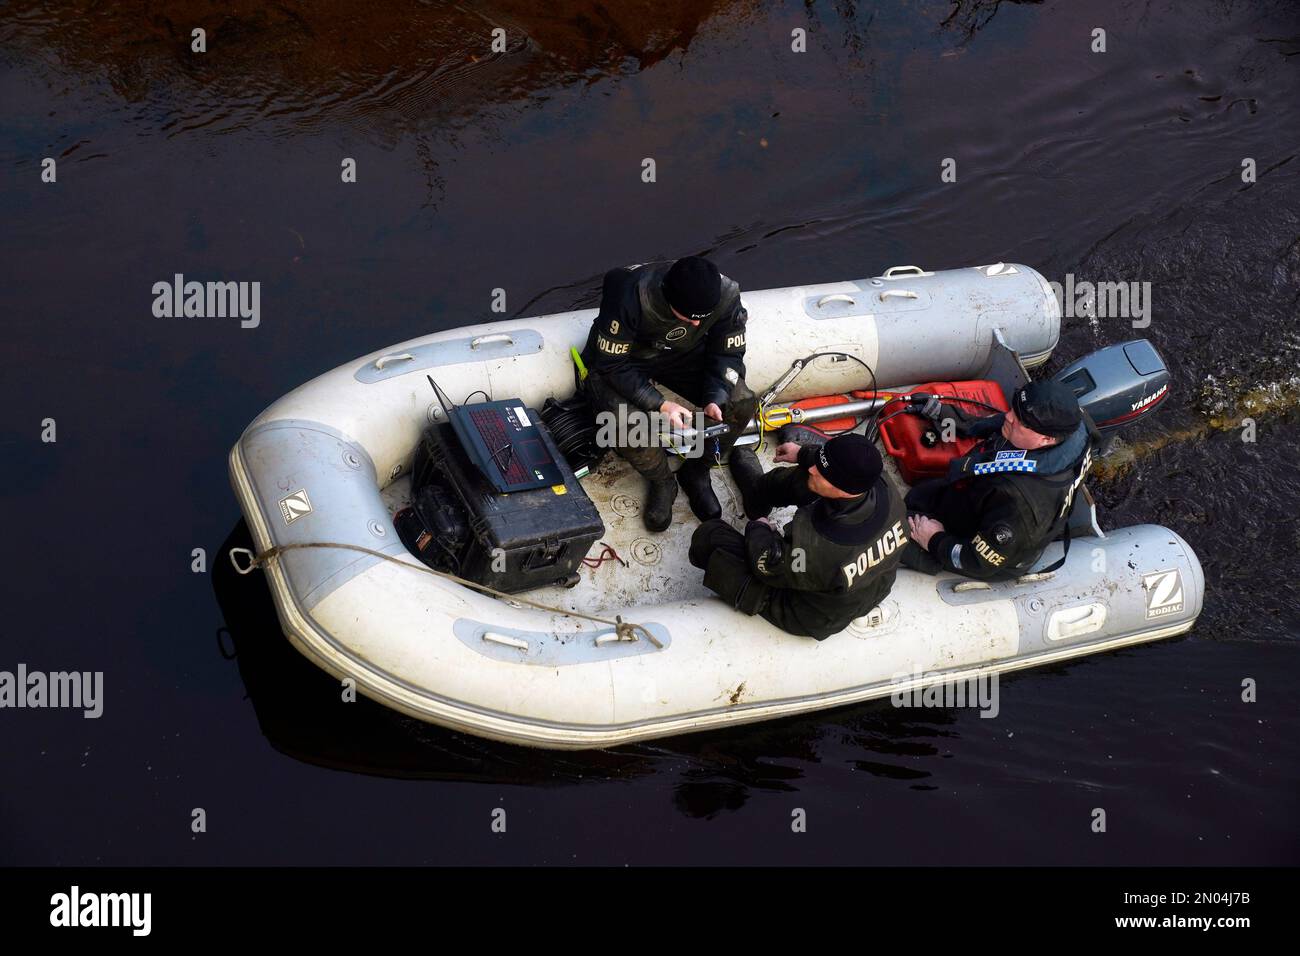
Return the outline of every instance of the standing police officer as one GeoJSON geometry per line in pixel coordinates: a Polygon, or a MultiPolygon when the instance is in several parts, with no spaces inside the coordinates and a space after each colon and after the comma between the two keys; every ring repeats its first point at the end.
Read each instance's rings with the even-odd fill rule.
{"type": "Polygon", "coordinates": [[[703,521],[718,518],[722,511],[711,486],[710,466],[723,457],[755,412],[756,400],[744,382],[746,316],[737,283],[724,276],[708,259],[693,257],[612,270],[604,276],[601,304],[581,357],[588,371],[584,386],[596,412],[614,413],[618,422],[628,422],[629,412],[661,413],[676,430],[690,428],[691,413],[685,406],[665,398],[656,382],[700,406],[707,417],[728,424],[729,432],[720,439],[707,441],[702,455],[686,459],[674,481],[664,449],[656,440],[641,444],[624,439],[615,447],[649,482],[644,518],[645,528],[656,533],[668,528],[679,481],[696,516],[703,521]]]}
{"type": "Polygon", "coordinates": [[[904,566],[931,574],[946,570],[972,578],[1002,580],[1018,577],[1033,567],[1049,543],[1065,531],[1076,490],[1087,474],[1097,433],[1071,389],[1056,381],[1037,381],[1016,390],[1011,411],[979,420],[966,430],[972,436],[988,435],[969,455],[952,461],[948,476],[917,484],[906,497],[912,541],[903,556],[904,566]]]}
{"type": "Polygon", "coordinates": [[[705,570],[704,584],[744,614],[758,614],[788,633],[824,640],[876,606],[890,593],[906,539],[904,504],[882,476],[882,459],[871,440],[852,433],[835,437],[821,447],[784,443],[777,448],[777,462],[797,462],[797,467],[775,469],[765,474],[754,453],[746,448],[732,449],[730,465],[750,521],[743,536],[721,520],[705,522],[695,531],[689,554],[692,565],[705,570]],[[783,536],[765,518],[773,507],[799,505],[783,536]]]}

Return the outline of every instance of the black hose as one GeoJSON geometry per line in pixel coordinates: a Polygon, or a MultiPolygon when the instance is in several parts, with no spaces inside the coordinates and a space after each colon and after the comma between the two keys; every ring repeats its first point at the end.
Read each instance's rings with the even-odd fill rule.
{"type": "MultiPolygon", "coordinates": [[[[873,442],[877,440],[881,426],[886,422],[901,415],[911,413],[910,406],[901,409],[873,422],[868,431],[867,437],[873,442]]],[[[871,415],[879,415],[878,411],[871,415]]]]}
{"type": "Polygon", "coordinates": [[[542,410],[542,418],[558,449],[575,471],[601,458],[601,450],[596,445],[597,426],[590,402],[576,398],[564,404],[551,399],[542,410]]]}
{"type": "Polygon", "coordinates": [[[939,395],[937,394],[933,396],[949,404],[956,403],[961,403],[979,406],[990,410],[997,414],[1005,414],[1006,410],[979,400],[959,396],[947,395],[939,395]]]}
{"type": "MultiPolygon", "coordinates": [[[[886,407],[896,401],[904,401],[908,402],[904,407],[874,422],[869,435],[873,442],[878,437],[881,426],[886,422],[902,414],[914,413],[913,406],[911,402],[912,396],[903,397],[892,399],[872,414],[877,415],[886,407]]],[[[961,403],[979,406],[990,410],[997,414],[1005,414],[1005,410],[979,400],[959,396],[945,395],[934,395],[933,397],[950,404],[961,403]]],[[[981,418],[988,418],[994,416],[981,416],[981,418]]]]}
{"type": "MultiPolygon", "coordinates": [[[[870,376],[871,384],[870,390],[874,393],[878,391],[876,376],[873,368],[863,360],[851,353],[837,352],[820,352],[813,353],[798,360],[806,367],[810,362],[819,357],[839,357],[853,360],[863,367],[870,376]]],[[[856,419],[850,431],[854,430],[875,413],[869,412],[856,419]]],[[[760,425],[759,435],[761,441],[762,430],[760,425]]],[[[792,384],[793,380],[786,385],[792,384]]]]}

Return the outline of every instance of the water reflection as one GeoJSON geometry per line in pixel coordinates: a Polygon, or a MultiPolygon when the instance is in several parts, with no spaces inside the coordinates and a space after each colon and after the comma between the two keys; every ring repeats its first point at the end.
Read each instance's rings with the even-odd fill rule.
{"type": "Polygon", "coordinates": [[[108,4],[85,0],[71,3],[21,0],[9,4],[3,37],[6,47],[56,76],[102,77],[118,97],[141,108],[138,116],[171,135],[271,128],[279,134],[309,130],[323,124],[354,124],[395,134],[436,124],[447,137],[493,105],[547,100],[549,88],[590,84],[643,70],[688,49],[706,20],[724,21],[740,3],[669,0],[651,5],[569,0],[538,5],[527,0],[495,0],[472,4],[410,3],[359,4],[337,0],[220,9],[199,0],[121,0],[108,4]],[[205,29],[206,53],[193,52],[193,29],[205,29]],[[505,29],[504,49],[492,50],[493,28],[505,29]]]}

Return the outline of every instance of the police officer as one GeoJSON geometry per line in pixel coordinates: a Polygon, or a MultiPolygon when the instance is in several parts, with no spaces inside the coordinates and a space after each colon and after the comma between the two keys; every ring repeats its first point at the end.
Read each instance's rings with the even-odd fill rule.
{"type": "Polygon", "coordinates": [[[965,430],[972,436],[988,436],[966,456],[951,462],[949,476],[917,484],[906,497],[912,543],[903,553],[904,566],[932,574],[944,569],[968,577],[992,580],[1012,579],[1028,572],[1048,545],[1065,531],[1076,490],[1088,472],[1093,445],[1100,437],[1070,388],[1056,381],[1037,381],[1015,390],[1011,411],[979,420],[965,430]]]}
{"type": "Polygon", "coordinates": [[[596,413],[608,412],[625,422],[629,412],[661,413],[676,430],[691,428],[691,413],[685,406],[665,398],[656,382],[700,406],[705,416],[728,425],[730,431],[720,439],[704,442],[679,470],[674,482],[664,447],[656,442],[639,443],[625,440],[614,446],[650,483],[643,517],[646,528],[656,533],[668,528],[679,481],[695,514],[702,521],[719,518],[722,510],[711,486],[710,466],[721,460],[755,412],[757,401],[743,381],[747,313],[741,302],[739,286],[703,257],[693,257],[612,270],[605,275],[600,308],[581,357],[588,371],[584,386],[596,413]]]}
{"type": "Polygon", "coordinates": [[[906,538],[904,503],[883,478],[881,458],[873,443],[860,434],[838,435],[820,447],[785,443],[777,447],[776,461],[797,463],[797,467],[774,469],[766,474],[751,449],[733,449],[729,463],[750,520],[743,535],[720,520],[705,522],[694,533],[689,554],[690,563],[705,570],[704,584],[744,614],[758,614],[788,633],[824,640],[874,608],[890,592],[906,538]],[[773,506],[799,505],[783,536],[765,518],[773,506]]]}

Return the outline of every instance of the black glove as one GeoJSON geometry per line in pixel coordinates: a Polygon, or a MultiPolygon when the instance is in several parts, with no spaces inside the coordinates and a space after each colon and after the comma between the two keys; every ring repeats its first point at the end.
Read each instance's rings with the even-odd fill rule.
{"type": "Polygon", "coordinates": [[[926,395],[924,402],[914,406],[920,415],[937,424],[939,423],[943,415],[944,405],[936,395],[926,395]]]}

